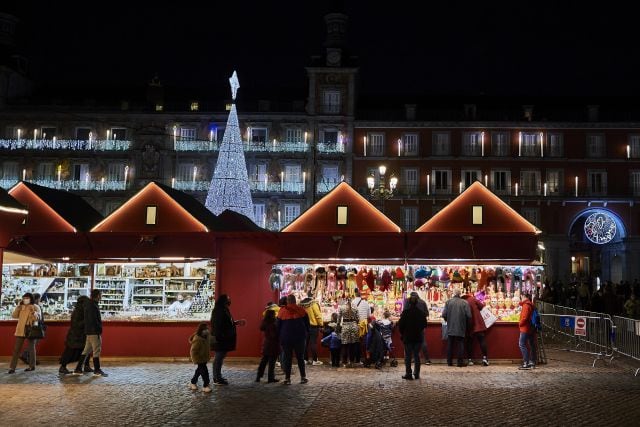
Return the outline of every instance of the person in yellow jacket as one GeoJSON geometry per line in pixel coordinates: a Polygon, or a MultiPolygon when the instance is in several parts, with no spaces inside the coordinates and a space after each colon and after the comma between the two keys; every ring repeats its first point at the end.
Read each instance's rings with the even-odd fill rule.
{"type": "Polygon", "coordinates": [[[268,302],[266,305],[265,309],[262,314],[264,319],[266,317],[266,313],[270,310],[275,312],[276,319],[281,306],[272,302],[268,302]]]}
{"type": "Polygon", "coordinates": [[[301,301],[300,304],[305,310],[309,318],[310,328],[306,346],[305,349],[305,359],[309,365],[321,365],[324,363],[318,360],[317,347],[317,341],[319,332],[323,325],[323,321],[320,307],[317,301],[311,298],[310,293],[309,296],[301,301]],[[309,349],[311,352],[311,359],[309,359],[309,349]]]}

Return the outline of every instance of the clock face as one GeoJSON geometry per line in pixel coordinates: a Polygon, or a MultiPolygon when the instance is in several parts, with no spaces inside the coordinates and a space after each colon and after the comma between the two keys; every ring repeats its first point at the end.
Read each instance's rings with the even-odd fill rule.
{"type": "Polygon", "coordinates": [[[338,64],[340,60],[340,53],[337,51],[331,51],[327,53],[327,60],[329,64],[338,64]]]}
{"type": "Polygon", "coordinates": [[[587,218],[584,225],[584,231],[587,238],[592,242],[598,244],[604,244],[609,242],[616,236],[616,224],[612,217],[604,213],[594,213],[587,218]]]}

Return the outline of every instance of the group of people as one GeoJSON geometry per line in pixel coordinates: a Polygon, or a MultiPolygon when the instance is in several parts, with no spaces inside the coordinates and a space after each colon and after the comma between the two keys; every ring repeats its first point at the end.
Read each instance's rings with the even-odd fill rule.
{"type": "MultiPolygon", "coordinates": [[[[101,297],[101,290],[95,289],[91,291],[91,297],[79,296],[71,316],[70,328],[67,333],[64,351],[60,358],[59,374],[63,375],[70,374],[81,375],[85,373],[91,373],[95,376],[108,376],[101,368],[100,358],[101,348],[102,323],[99,304],[101,297]],[[73,373],[67,369],[67,364],[78,361],[73,373]],[[90,365],[89,361],[91,354],[93,358],[93,370],[90,365]]],[[[26,341],[28,349],[20,358],[28,364],[25,372],[34,371],[36,366],[36,346],[40,337],[34,337],[30,332],[31,328],[37,325],[44,330],[44,321],[42,311],[38,304],[40,298],[40,294],[25,293],[13,312],[12,317],[18,320],[15,332],[15,344],[8,372],[10,374],[15,374],[18,358],[26,341]]]]}

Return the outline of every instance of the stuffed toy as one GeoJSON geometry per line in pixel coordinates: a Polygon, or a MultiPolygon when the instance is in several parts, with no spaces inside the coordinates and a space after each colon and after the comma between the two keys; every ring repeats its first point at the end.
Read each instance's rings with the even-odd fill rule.
{"type": "Polygon", "coordinates": [[[363,289],[364,284],[365,285],[366,270],[363,266],[357,273],[356,276],[356,285],[357,285],[359,289],[363,289]]]}
{"type": "Polygon", "coordinates": [[[348,272],[347,275],[346,284],[346,288],[345,290],[349,298],[351,298],[355,297],[356,281],[356,276],[357,275],[352,272],[348,272]]]}
{"type": "Polygon", "coordinates": [[[384,291],[388,291],[392,282],[392,278],[390,273],[386,268],[383,272],[381,279],[381,290],[384,291]]]}

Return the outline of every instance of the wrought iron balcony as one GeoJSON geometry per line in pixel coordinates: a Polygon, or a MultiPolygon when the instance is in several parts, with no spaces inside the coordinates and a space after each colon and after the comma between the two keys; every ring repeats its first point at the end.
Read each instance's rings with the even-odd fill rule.
{"type": "Polygon", "coordinates": [[[251,192],[258,193],[266,192],[269,193],[295,193],[300,194],[304,193],[305,188],[302,182],[266,182],[262,181],[252,180],[250,183],[250,188],[251,192]]]}
{"type": "Polygon", "coordinates": [[[345,144],[340,142],[336,143],[326,142],[328,143],[322,143],[322,142],[317,144],[317,151],[320,153],[329,153],[327,154],[336,153],[344,153],[345,151],[345,144]]]}
{"type": "Polygon", "coordinates": [[[90,140],[40,139],[29,139],[22,138],[18,139],[0,139],[0,149],[19,150],[32,150],[30,149],[43,150],[102,151],[124,151],[130,149],[131,145],[131,141],[127,140],[112,139],[102,140],[90,140]]]}
{"type": "Polygon", "coordinates": [[[219,148],[219,144],[217,141],[199,140],[176,140],[174,143],[174,151],[217,151],[219,148]]]}
{"type": "MultiPolygon", "coordinates": [[[[130,182],[125,183],[123,180],[106,180],[102,181],[70,180],[41,179],[37,180],[29,180],[28,182],[45,187],[70,191],[120,191],[125,190],[129,187],[130,182]]],[[[0,187],[7,189],[11,188],[18,183],[18,178],[13,179],[4,179],[0,180],[0,187]]]]}

